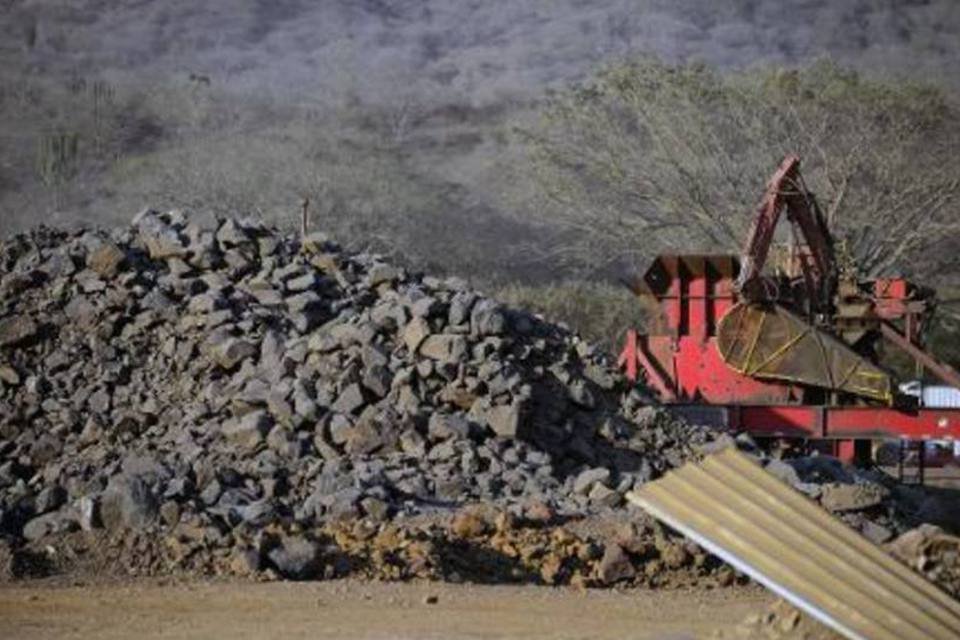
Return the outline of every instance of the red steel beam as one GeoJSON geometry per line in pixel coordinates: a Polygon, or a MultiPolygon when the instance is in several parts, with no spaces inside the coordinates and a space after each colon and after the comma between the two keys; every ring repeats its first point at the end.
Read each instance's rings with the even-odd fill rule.
{"type": "Polygon", "coordinates": [[[882,335],[891,342],[935,374],[946,384],[956,387],[960,387],[960,373],[945,363],[939,361],[926,351],[915,344],[906,336],[902,334],[890,324],[883,321],[880,325],[882,335]]]}
{"type": "Polygon", "coordinates": [[[930,408],[908,411],[891,408],[857,407],[831,407],[787,405],[728,407],[728,425],[731,429],[747,431],[753,435],[764,437],[789,437],[843,439],[896,439],[925,440],[929,439],[960,440],[960,409],[936,409],[930,408]]]}

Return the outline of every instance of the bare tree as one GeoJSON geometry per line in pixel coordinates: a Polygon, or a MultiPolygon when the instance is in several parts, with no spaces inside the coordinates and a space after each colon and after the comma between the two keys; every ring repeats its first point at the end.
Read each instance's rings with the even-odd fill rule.
{"type": "Polygon", "coordinates": [[[865,273],[873,275],[895,269],[918,271],[945,234],[960,232],[960,168],[951,158],[960,140],[957,106],[938,90],[927,86],[865,78],[824,61],[800,70],[767,69],[722,75],[701,65],[671,66],[645,59],[604,69],[591,83],[551,97],[539,125],[519,131],[529,150],[544,217],[568,230],[554,255],[591,266],[613,262],[645,262],[650,253],[667,249],[723,251],[737,250],[765,180],[786,153],[800,153],[808,186],[816,192],[835,234],[844,242],[865,273]]]}

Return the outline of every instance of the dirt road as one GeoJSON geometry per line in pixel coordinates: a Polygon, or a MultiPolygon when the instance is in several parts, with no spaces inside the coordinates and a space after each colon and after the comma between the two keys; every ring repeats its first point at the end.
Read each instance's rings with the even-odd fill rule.
{"type": "Polygon", "coordinates": [[[764,610],[774,598],[758,588],[739,588],[716,591],[610,592],[579,592],[575,590],[526,587],[326,582],[318,583],[192,583],[168,586],[144,583],[119,586],[50,587],[34,586],[0,587],[0,626],[4,639],[50,639],[83,638],[148,640],[164,638],[242,639],[251,638],[484,638],[554,639],[559,638],[648,638],[673,639],[701,637],[713,630],[731,628],[748,615],[764,610]]]}

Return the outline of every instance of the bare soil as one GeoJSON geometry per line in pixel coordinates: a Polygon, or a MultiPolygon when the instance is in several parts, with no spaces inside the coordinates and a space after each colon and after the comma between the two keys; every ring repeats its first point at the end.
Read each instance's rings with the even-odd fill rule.
{"type": "Polygon", "coordinates": [[[745,618],[768,609],[775,597],[755,586],[716,590],[606,591],[565,588],[459,585],[431,583],[381,583],[350,580],[308,583],[191,582],[172,584],[145,581],[100,585],[31,583],[0,587],[0,618],[5,639],[50,639],[83,638],[117,639],[192,638],[238,640],[248,638],[526,638],[656,638],[665,639],[698,638],[735,630],[745,618]]]}

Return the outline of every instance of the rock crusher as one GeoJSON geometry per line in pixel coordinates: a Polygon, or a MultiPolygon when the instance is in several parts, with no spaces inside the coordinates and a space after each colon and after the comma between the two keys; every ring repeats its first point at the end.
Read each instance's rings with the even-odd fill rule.
{"type": "Polygon", "coordinates": [[[960,387],[960,374],[925,351],[922,343],[935,307],[934,291],[900,278],[860,279],[852,260],[841,260],[813,194],[804,187],[797,156],[788,156],[767,184],[741,255],[660,255],[632,288],[639,295],[655,302],[648,334],[629,329],[619,361],[631,381],[643,380],[664,402],[691,421],[783,442],[802,441],[824,449],[846,461],[867,461],[877,441],[898,440],[903,448],[920,445],[922,459],[923,441],[960,439],[960,408],[920,407],[915,397],[901,394],[894,375],[878,361],[885,342],[903,351],[914,361],[918,371],[926,370],[950,386],[960,387]],[[785,212],[794,237],[775,269],[766,269],[779,217],[785,212]]]}

